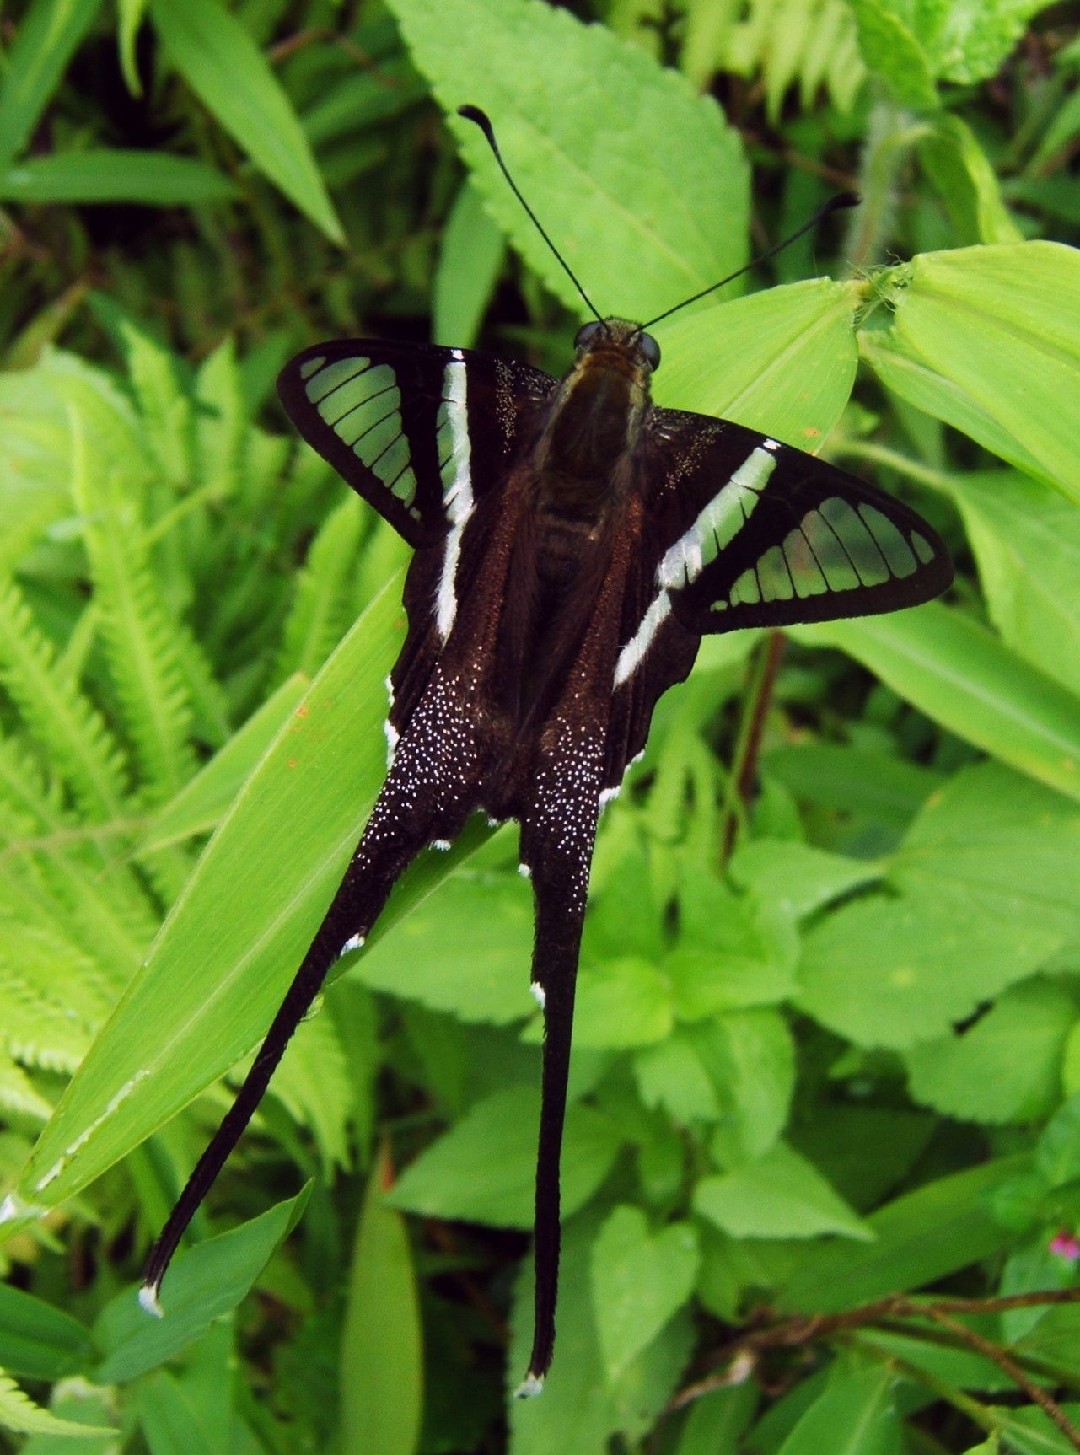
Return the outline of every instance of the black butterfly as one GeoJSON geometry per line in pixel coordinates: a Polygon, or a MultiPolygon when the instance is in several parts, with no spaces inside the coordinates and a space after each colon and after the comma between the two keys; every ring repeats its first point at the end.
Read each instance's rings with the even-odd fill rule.
{"type": "Polygon", "coordinates": [[[618,791],[628,763],[643,750],[657,698],[689,674],[702,634],[881,613],[922,603],[948,587],[953,571],[942,540],[914,511],[838,469],[738,424],[652,405],[648,387],[660,350],[641,324],[599,318],[578,331],[574,363],[561,381],[520,363],[455,348],[359,340],[320,343],[291,360],[278,381],[282,402],[300,432],[415,549],[404,592],[408,637],[391,676],[391,766],[354,856],[235,1102],[179,1201],[147,1265],[145,1301],[151,1305],[182,1231],[253,1113],[290,1038],[339,955],[362,945],[398,877],[423,847],[452,840],[472,812],[521,823],[521,863],[535,892],[534,992],[544,1008],[545,1032],[535,1218],[535,1337],[523,1393],[538,1391],[552,1358],[559,1247],[559,1169],[578,957],[597,819],[604,800],[618,791]]]}

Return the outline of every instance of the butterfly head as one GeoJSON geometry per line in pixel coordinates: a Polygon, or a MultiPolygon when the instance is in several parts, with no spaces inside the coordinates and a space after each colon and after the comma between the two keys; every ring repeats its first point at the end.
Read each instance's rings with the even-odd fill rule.
{"type": "Polygon", "coordinates": [[[655,339],[638,324],[615,317],[586,323],[580,328],[575,338],[575,346],[579,363],[587,358],[611,366],[643,372],[646,377],[660,366],[660,349],[655,339]]]}

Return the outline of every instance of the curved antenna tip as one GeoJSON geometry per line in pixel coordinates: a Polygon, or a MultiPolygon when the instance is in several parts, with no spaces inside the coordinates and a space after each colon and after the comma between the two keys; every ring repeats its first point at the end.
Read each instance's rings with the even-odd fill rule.
{"type": "Polygon", "coordinates": [[[484,133],[490,144],[494,145],[494,133],[492,124],[486,113],[480,108],[474,105],[468,104],[460,106],[457,110],[458,115],[476,124],[484,133]]]}

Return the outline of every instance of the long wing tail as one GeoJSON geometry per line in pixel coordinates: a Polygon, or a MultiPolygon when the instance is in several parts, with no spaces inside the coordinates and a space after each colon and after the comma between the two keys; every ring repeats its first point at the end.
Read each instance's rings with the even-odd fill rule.
{"type": "Polygon", "coordinates": [[[602,767],[601,742],[574,747],[567,736],[556,745],[537,777],[533,805],[522,828],[522,862],[528,869],[534,885],[536,922],[533,963],[533,988],[544,1007],[545,1029],[534,1229],[535,1285],[534,1340],[526,1377],[515,1393],[522,1398],[539,1393],[553,1355],[560,1246],[560,1159],[567,1095],[575,989],[588,882],[598,814],[602,767]]]}
{"type": "Polygon", "coordinates": [[[161,1282],[183,1234],[255,1112],[295,1030],[314,1001],[331,967],[345,950],[358,947],[371,930],[395,882],[418,852],[433,840],[454,837],[476,800],[480,757],[463,714],[437,673],[404,735],[355,854],[232,1105],[197,1164],[150,1253],[139,1299],[148,1310],[159,1313],[158,1298],[161,1282]],[[446,751],[446,735],[460,751],[453,756],[446,751]]]}

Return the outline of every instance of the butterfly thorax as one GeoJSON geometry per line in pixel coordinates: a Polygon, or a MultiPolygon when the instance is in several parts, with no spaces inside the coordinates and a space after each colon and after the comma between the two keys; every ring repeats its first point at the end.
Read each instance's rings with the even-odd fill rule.
{"type": "Polygon", "coordinates": [[[615,319],[587,327],[579,336],[577,359],[563,380],[536,452],[541,514],[598,523],[630,488],[632,458],[649,406],[650,365],[641,347],[642,334],[636,325],[615,319]]]}

